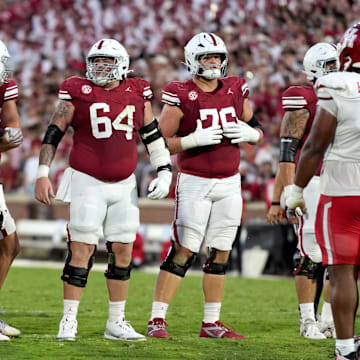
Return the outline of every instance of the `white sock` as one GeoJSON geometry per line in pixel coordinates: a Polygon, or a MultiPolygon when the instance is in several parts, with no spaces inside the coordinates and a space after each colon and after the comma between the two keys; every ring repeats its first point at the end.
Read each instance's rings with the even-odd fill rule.
{"type": "Polygon", "coordinates": [[[169,304],[163,302],[159,302],[155,301],[152,304],[152,311],[150,320],[152,320],[155,318],[160,318],[165,319],[165,318],[169,304]]]}
{"type": "Polygon", "coordinates": [[[314,304],[315,303],[301,303],[303,304],[299,304],[300,312],[300,317],[301,321],[305,321],[307,319],[311,319],[314,321],[315,321],[314,304]]]}
{"type": "Polygon", "coordinates": [[[79,304],[81,302],[77,300],[68,300],[64,299],[63,303],[64,307],[63,313],[64,317],[68,320],[75,320],[77,316],[79,304]]]}
{"type": "Polygon", "coordinates": [[[116,302],[109,301],[109,320],[112,321],[123,320],[125,317],[125,308],[126,300],[122,301],[114,301],[116,302]]]}
{"type": "Polygon", "coordinates": [[[346,356],[352,352],[355,352],[356,350],[354,339],[355,338],[352,338],[348,339],[336,339],[336,351],[338,354],[346,356]]]}
{"type": "Polygon", "coordinates": [[[205,302],[204,307],[204,317],[203,322],[208,323],[214,323],[219,320],[220,316],[220,312],[222,303],[220,302],[205,302]]]}
{"type": "Polygon", "coordinates": [[[321,319],[322,321],[333,322],[333,317],[332,313],[331,304],[327,302],[324,301],[322,308],[321,317],[321,319]]]}

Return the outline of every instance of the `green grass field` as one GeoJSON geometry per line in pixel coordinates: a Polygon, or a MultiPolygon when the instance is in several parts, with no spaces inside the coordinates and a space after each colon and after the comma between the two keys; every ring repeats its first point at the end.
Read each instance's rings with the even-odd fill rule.
{"type": "MultiPolygon", "coordinates": [[[[22,336],[7,343],[0,343],[0,360],[17,359],[65,359],[69,360],[88,359],[194,359],[215,360],[222,359],[281,360],[325,360],[334,359],[334,340],[313,341],[300,338],[298,331],[298,316],[293,279],[246,279],[239,277],[228,277],[222,309],[222,321],[231,323],[238,331],[247,336],[247,340],[215,339],[207,339],[199,338],[203,300],[200,277],[188,275],[183,281],[181,287],[169,309],[167,317],[170,339],[157,339],[147,338],[147,342],[135,343],[105,340],[103,334],[108,313],[107,292],[103,273],[94,271],[90,274],[88,286],[84,291],[78,314],[78,336],[76,342],[59,342],[55,340],[62,313],[62,284],[60,278],[61,270],[12,267],[0,296],[1,318],[22,330],[22,336]]],[[[147,322],[149,318],[156,275],[133,270],[126,310],[127,318],[138,332],[145,333],[147,322]]]]}

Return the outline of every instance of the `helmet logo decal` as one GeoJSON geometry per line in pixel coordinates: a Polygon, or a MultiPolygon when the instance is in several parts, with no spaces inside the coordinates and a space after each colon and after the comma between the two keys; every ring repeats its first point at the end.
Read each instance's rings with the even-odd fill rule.
{"type": "Polygon", "coordinates": [[[216,40],[213,34],[211,33],[209,33],[209,35],[211,38],[213,42],[213,46],[214,44],[216,47],[217,43],[216,40]]]}
{"type": "Polygon", "coordinates": [[[86,95],[90,94],[92,91],[92,87],[89,85],[83,85],[81,88],[81,92],[86,95]]]}
{"type": "Polygon", "coordinates": [[[194,91],[190,91],[188,94],[188,96],[189,100],[194,101],[198,98],[198,96],[197,92],[193,90],[194,91]]]}
{"type": "Polygon", "coordinates": [[[349,28],[344,35],[344,47],[348,47],[353,48],[354,46],[354,42],[357,36],[358,29],[356,28],[349,28]]]}
{"type": "Polygon", "coordinates": [[[100,49],[101,49],[102,46],[104,42],[104,40],[101,40],[97,48],[100,49]]]}

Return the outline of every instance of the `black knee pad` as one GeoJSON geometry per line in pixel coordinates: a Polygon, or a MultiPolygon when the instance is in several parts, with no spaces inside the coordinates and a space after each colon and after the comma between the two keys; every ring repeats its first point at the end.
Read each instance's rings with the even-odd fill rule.
{"type": "Polygon", "coordinates": [[[295,267],[295,268],[293,272],[293,275],[298,276],[304,276],[312,280],[317,279],[319,271],[321,270],[322,265],[321,263],[317,263],[313,262],[309,257],[302,256],[294,259],[295,267]]]}
{"type": "Polygon", "coordinates": [[[74,286],[81,287],[85,287],[87,283],[87,279],[94,262],[96,250],[96,245],[94,246],[94,250],[92,254],[89,259],[88,266],[89,267],[85,268],[75,267],[69,264],[71,260],[72,256],[72,252],[70,248],[70,241],[68,244],[68,250],[63,271],[63,274],[60,279],[74,286]]]}
{"type": "Polygon", "coordinates": [[[173,259],[176,253],[174,242],[172,242],[171,249],[169,253],[163,263],[161,264],[160,269],[174,274],[181,277],[184,277],[186,273],[191,266],[194,259],[196,255],[196,253],[192,253],[194,254],[189,258],[185,264],[186,265],[181,265],[174,262],[173,259]]]}
{"type": "Polygon", "coordinates": [[[107,242],[106,247],[107,245],[108,255],[108,267],[104,274],[106,278],[116,280],[120,280],[125,281],[130,279],[131,267],[131,263],[129,266],[125,267],[119,267],[115,266],[115,255],[112,251],[112,244],[111,242],[107,242]]]}
{"type": "Polygon", "coordinates": [[[225,275],[228,267],[228,262],[224,263],[215,263],[214,260],[216,258],[216,254],[218,250],[219,249],[214,248],[210,248],[210,255],[206,262],[203,266],[203,272],[205,273],[219,275],[225,275]]]}
{"type": "Polygon", "coordinates": [[[84,268],[76,267],[66,264],[63,270],[63,274],[61,277],[61,279],[71,285],[79,287],[85,287],[87,283],[88,273],[88,269],[84,268]]]}

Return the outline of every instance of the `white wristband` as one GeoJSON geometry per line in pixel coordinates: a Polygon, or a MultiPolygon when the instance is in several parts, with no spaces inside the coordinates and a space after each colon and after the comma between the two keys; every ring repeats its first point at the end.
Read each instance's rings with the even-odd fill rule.
{"type": "Polygon", "coordinates": [[[49,175],[50,167],[46,165],[39,165],[37,173],[37,179],[43,177],[48,177],[49,175]]]}

